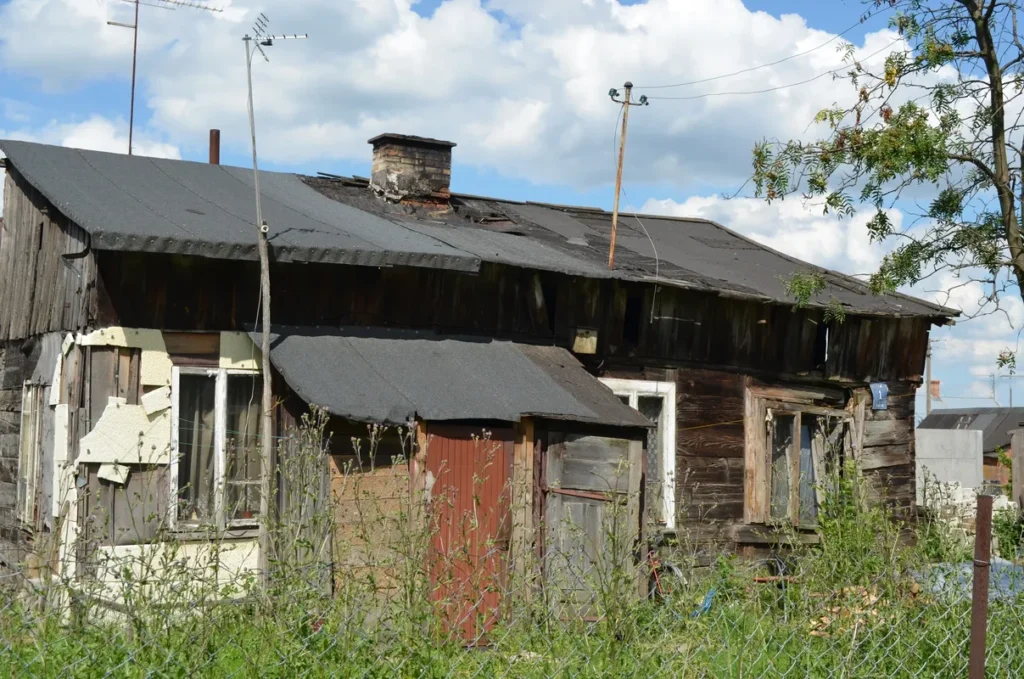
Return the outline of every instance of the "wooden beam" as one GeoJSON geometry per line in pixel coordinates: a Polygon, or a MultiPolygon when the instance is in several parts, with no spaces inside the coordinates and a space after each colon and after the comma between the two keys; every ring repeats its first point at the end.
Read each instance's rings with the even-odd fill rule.
{"type": "Polygon", "coordinates": [[[1024,506],[1021,499],[1024,499],[1024,429],[1014,429],[1011,434],[1012,479],[1012,499],[1018,503],[1018,506],[1024,506]]]}
{"type": "Polygon", "coordinates": [[[219,355],[220,349],[220,332],[168,332],[164,331],[163,336],[168,354],[177,355],[219,355]]]}
{"type": "Polygon", "coordinates": [[[733,542],[748,544],[779,545],[816,544],[820,543],[820,537],[817,533],[796,531],[789,529],[782,529],[766,526],[735,524],[729,528],[728,532],[733,542]]]}
{"type": "MultiPolygon", "coordinates": [[[[409,527],[411,536],[418,536],[425,527],[426,516],[424,491],[426,487],[426,465],[430,439],[428,435],[426,422],[416,421],[416,444],[409,460],[409,527]]],[[[417,546],[417,539],[412,539],[410,547],[414,551],[417,546]]],[[[410,554],[414,559],[416,554],[410,554]]]]}
{"type": "Polygon", "coordinates": [[[510,556],[515,575],[522,577],[530,572],[535,552],[534,543],[536,533],[534,521],[534,445],[535,431],[533,418],[524,418],[516,426],[513,460],[512,489],[512,541],[510,547],[510,556]]]}
{"type": "Polygon", "coordinates": [[[767,517],[768,482],[767,469],[768,460],[765,442],[765,411],[761,401],[749,387],[745,390],[744,461],[744,520],[749,523],[764,522],[767,517]]]}

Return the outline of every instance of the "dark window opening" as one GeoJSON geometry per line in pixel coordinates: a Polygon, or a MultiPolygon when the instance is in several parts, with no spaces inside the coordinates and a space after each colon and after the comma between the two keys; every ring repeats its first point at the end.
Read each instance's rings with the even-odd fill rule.
{"type": "Polygon", "coordinates": [[[828,358],[830,333],[828,324],[823,321],[819,321],[817,327],[817,331],[814,349],[814,354],[813,363],[816,368],[823,368],[827,362],[828,358]]]}
{"type": "Polygon", "coordinates": [[[622,333],[623,341],[626,345],[634,347],[639,345],[640,341],[641,326],[643,310],[643,297],[638,294],[631,294],[627,296],[623,321],[623,329],[622,333]]]}
{"type": "Polygon", "coordinates": [[[557,284],[549,280],[543,280],[541,285],[544,302],[547,313],[550,329],[553,335],[555,332],[556,307],[557,299],[557,284]]]}

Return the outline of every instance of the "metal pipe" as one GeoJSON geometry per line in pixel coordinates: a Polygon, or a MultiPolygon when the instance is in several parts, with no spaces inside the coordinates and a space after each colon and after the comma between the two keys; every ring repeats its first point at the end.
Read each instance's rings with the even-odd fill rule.
{"type": "Polygon", "coordinates": [[[985,674],[985,661],[990,565],[992,514],[992,495],[977,495],[977,501],[971,619],[969,668],[969,679],[983,679],[985,674]]]}
{"type": "Polygon", "coordinates": [[[220,165],[220,129],[211,129],[209,133],[209,163],[215,165],[220,165]]]}
{"type": "Polygon", "coordinates": [[[932,341],[930,338],[927,345],[926,362],[926,415],[930,414],[932,409],[932,394],[931,390],[932,386],[932,341]]]}
{"type": "Polygon", "coordinates": [[[129,144],[128,155],[133,155],[133,136],[134,114],[137,56],[138,35],[139,17],[139,1],[135,0],[135,16],[133,38],[133,56],[132,65],[130,109],[129,132],[129,144]]]}
{"type": "Polygon", "coordinates": [[[262,364],[261,466],[260,505],[261,527],[259,538],[259,549],[260,577],[265,588],[269,582],[269,542],[268,527],[270,503],[270,476],[272,472],[272,404],[270,350],[271,307],[270,293],[268,227],[263,220],[257,155],[252,79],[252,58],[254,49],[249,45],[252,40],[247,34],[243,39],[246,53],[248,96],[248,108],[252,148],[253,170],[260,265],[260,285],[262,304],[262,331],[261,342],[262,364]]]}

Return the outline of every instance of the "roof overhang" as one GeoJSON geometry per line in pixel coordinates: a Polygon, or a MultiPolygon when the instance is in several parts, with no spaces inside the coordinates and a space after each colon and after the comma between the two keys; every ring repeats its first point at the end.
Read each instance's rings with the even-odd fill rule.
{"type": "MultiPolygon", "coordinates": [[[[373,328],[332,329],[275,327],[271,340],[270,361],[292,390],[306,403],[319,406],[332,414],[356,421],[404,424],[412,420],[443,421],[489,420],[515,422],[525,416],[622,427],[651,427],[651,422],[623,403],[591,374],[566,349],[484,339],[435,335],[431,333],[373,328]]],[[[258,345],[259,333],[250,333],[258,345]]]]}

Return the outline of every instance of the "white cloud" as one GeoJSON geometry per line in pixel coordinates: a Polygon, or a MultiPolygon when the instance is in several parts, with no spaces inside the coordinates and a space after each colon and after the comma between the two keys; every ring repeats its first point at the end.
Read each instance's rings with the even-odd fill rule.
{"type": "MultiPolygon", "coordinates": [[[[825,42],[832,35],[809,27],[798,15],[773,16],[748,10],[739,0],[706,3],[654,0],[639,5],[571,0],[489,0],[445,0],[428,19],[415,14],[411,0],[340,2],[333,0],[272,0],[244,7],[236,0],[220,15],[185,9],[169,12],[143,6],[140,22],[140,100],[151,110],[153,127],[178,146],[198,146],[211,126],[224,130],[224,145],[242,150],[246,144],[245,85],[241,39],[258,10],[268,13],[277,32],[310,31],[309,41],[275,44],[270,63],[256,62],[254,76],[262,153],[271,161],[293,163],[340,159],[369,160],[365,139],[385,131],[425,134],[459,142],[455,161],[499,170],[503,175],[589,187],[610,183],[613,176],[612,134],[618,109],[607,97],[608,89],[631,79],[639,85],[690,81],[783,58],[825,42]]],[[[856,96],[850,83],[822,77],[815,84],[752,97],[735,96],[688,101],[654,100],[631,117],[626,176],[628,182],[668,182],[678,187],[739,185],[749,167],[751,146],[758,137],[786,138],[814,134],[809,124],[818,108],[856,96]]],[[[54,89],[109,78],[127,78],[131,55],[131,31],[106,26],[108,18],[125,19],[121,3],[84,0],[13,0],[0,8],[0,61],[54,89]],[[40,40],[43,35],[62,35],[61,40],[40,40]]],[[[652,97],[754,89],[800,81],[841,64],[833,43],[806,56],[734,78],[678,89],[642,91],[652,97]]],[[[888,48],[898,37],[882,28],[860,45],[862,57],[888,48]]]]}

